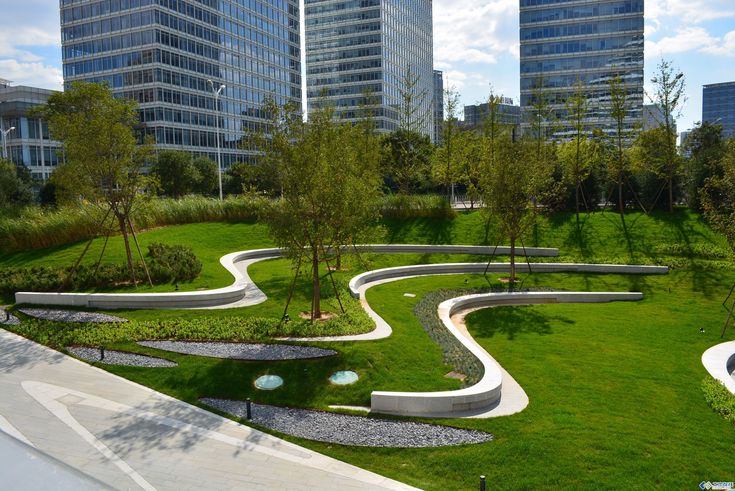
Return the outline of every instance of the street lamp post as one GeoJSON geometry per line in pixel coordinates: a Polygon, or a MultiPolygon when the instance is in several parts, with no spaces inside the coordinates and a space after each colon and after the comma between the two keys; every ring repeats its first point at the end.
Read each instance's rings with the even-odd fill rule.
{"type": "Polygon", "coordinates": [[[9,129],[5,130],[0,130],[2,134],[3,154],[4,155],[2,155],[4,159],[8,159],[7,152],[7,136],[11,131],[15,130],[15,127],[10,127],[9,129]]]}
{"type": "Polygon", "coordinates": [[[223,200],[222,179],[221,153],[220,144],[219,110],[218,101],[219,97],[226,86],[222,83],[217,90],[215,89],[213,81],[211,79],[207,81],[212,90],[215,99],[215,103],[217,135],[217,162],[218,170],[219,192],[219,197],[220,201],[223,200]]]}

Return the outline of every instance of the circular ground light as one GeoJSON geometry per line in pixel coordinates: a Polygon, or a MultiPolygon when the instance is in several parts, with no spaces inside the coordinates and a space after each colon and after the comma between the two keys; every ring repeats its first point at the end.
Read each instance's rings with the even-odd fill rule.
{"type": "Polygon", "coordinates": [[[254,384],[257,389],[262,390],[274,390],[282,386],[284,383],[283,379],[279,376],[275,375],[265,375],[260,377],[256,380],[254,384]]]}
{"type": "Polygon", "coordinates": [[[331,375],[329,379],[332,384],[339,385],[348,385],[356,383],[358,381],[359,377],[357,373],[353,371],[339,371],[331,375]]]}

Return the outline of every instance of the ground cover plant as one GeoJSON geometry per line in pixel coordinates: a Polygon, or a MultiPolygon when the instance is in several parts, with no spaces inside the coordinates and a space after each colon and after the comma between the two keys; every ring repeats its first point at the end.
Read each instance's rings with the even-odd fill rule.
{"type": "MultiPolygon", "coordinates": [[[[539,222],[524,240],[527,246],[561,247],[560,261],[674,264],[668,276],[545,274],[520,275],[524,287],[584,291],[642,291],[645,297],[641,302],[592,305],[552,305],[487,309],[468,316],[468,327],[474,338],[506,368],[530,396],[530,406],[518,415],[487,420],[444,420],[436,422],[492,432],[497,440],[485,444],[452,448],[413,450],[365,449],[291,440],[349,462],[426,489],[472,489],[481,473],[488,476],[489,486],[499,489],[695,488],[703,480],[731,479],[735,429],[711,409],[701,387],[704,370],[699,357],[707,348],[719,343],[724,310],[720,304],[735,279],[735,267],[724,239],[710,230],[695,214],[680,210],[676,215],[627,215],[625,229],[616,214],[581,215],[583,233],[579,234],[572,214],[555,215],[539,222]]],[[[368,405],[371,390],[447,390],[460,387],[460,382],[444,376],[456,368],[443,360],[442,349],[427,336],[414,312],[416,305],[436,290],[484,289],[501,286],[496,276],[462,275],[411,279],[378,286],[368,291],[368,302],[395,328],[392,338],[370,343],[320,343],[339,352],[337,357],[316,361],[261,363],[220,360],[166,353],[164,357],[180,363],[178,369],[150,369],[110,367],[106,369],[196,405],[200,397],[251,398],[257,402],[323,409],[330,404],[368,405]],[[255,377],[270,372],[285,377],[285,388],[269,393],[257,392],[252,385],[255,377]],[[356,370],[362,378],[355,386],[335,387],[326,382],[331,372],[344,369],[356,370]]],[[[213,276],[218,254],[267,245],[264,231],[256,224],[200,224],[156,230],[141,235],[142,241],[160,241],[162,234],[180,237],[203,261],[202,275],[209,271],[211,284],[232,282],[226,275],[213,276]],[[210,240],[206,235],[222,234],[220,240],[210,240]]],[[[480,214],[463,214],[453,220],[434,219],[392,220],[384,222],[387,240],[396,243],[434,243],[493,244],[492,229],[486,239],[480,214]]],[[[292,269],[287,260],[261,262],[251,268],[251,276],[270,298],[260,306],[216,313],[219,318],[280,316],[292,269]]],[[[337,277],[341,285],[357,272],[384,266],[479,258],[406,254],[385,256],[366,254],[364,264],[351,257],[337,277]]],[[[212,312],[115,312],[140,322],[206,318],[212,312]]],[[[163,352],[137,346],[130,338],[113,340],[107,346],[161,357],[163,352]]],[[[48,343],[55,330],[67,328],[47,322],[23,334],[48,343]]],[[[309,306],[308,276],[298,288],[291,315],[309,306]]],[[[44,260],[44,253],[0,257],[0,265],[44,260]]],[[[59,261],[70,250],[56,250],[45,256],[59,261]]],[[[104,329],[96,326],[77,326],[78,331],[104,329]]],[[[726,339],[735,339],[735,330],[729,329],[726,339]]]]}

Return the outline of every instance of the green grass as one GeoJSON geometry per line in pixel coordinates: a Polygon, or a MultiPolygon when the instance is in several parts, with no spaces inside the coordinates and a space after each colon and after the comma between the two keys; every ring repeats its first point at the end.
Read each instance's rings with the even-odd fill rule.
{"type": "MultiPolygon", "coordinates": [[[[319,451],[419,487],[438,490],[475,488],[479,474],[488,476],[489,489],[695,489],[702,480],[732,480],[734,476],[735,428],[712,410],[703,395],[701,353],[718,342],[725,311],[720,304],[735,281],[735,270],[727,244],[694,214],[679,210],[675,215],[627,216],[627,234],[618,217],[610,213],[589,216],[580,234],[570,214],[543,219],[524,241],[527,246],[560,247],[560,261],[616,262],[675,265],[668,276],[542,274],[526,275],[524,286],[587,291],[643,291],[642,302],[589,305],[556,305],[487,309],[468,316],[469,331],[527,390],[530,406],[518,415],[494,419],[438,421],[494,433],[496,440],[482,445],[410,450],[356,448],[289,439],[319,451]]],[[[323,409],[331,404],[368,405],[371,390],[446,390],[459,387],[459,382],[443,377],[454,368],[443,364],[441,349],[431,341],[412,312],[426,294],[443,288],[456,290],[500,285],[496,278],[469,275],[411,279],[378,286],[367,292],[370,303],[395,329],[390,339],[367,343],[326,343],[340,353],[338,357],[316,361],[255,363],[166,354],[125,342],[108,346],[161,356],[181,363],[174,369],[103,368],[195,404],[200,397],[219,397],[323,409]],[[283,389],[266,393],[253,390],[254,378],[266,373],[280,374],[287,381],[283,389]],[[326,377],[338,369],[355,369],[362,378],[350,387],[331,387],[326,377]]],[[[191,246],[204,264],[203,276],[188,288],[205,283],[212,287],[231,283],[231,278],[216,264],[220,255],[237,250],[271,245],[261,225],[207,224],[172,227],[140,234],[143,240],[179,243],[191,246]]],[[[495,244],[491,233],[486,241],[480,214],[463,214],[453,220],[425,219],[385,221],[387,241],[399,243],[495,244]]],[[[254,279],[269,296],[269,301],[257,307],[219,312],[213,315],[281,316],[292,268],[286,260],[261,262],[250,269],[254,279]]],[[[435,261],[463,261],[471,258],[427,255],[365,255],[368,265],[352,260],[335,276],[340,284],[364,269],[435,261]]],[[[81,244],[50,251],[38,251],[0,257],[0,265],[69,260],[81,244]]],[[[139,320],[210,316],[213,312],[141,311],[121,314],[139,320]]],[[[308,279],[300,278],[290,314],[309,309],[308,279]]],[[[324,276],[325,295],[334,296],[324,276]]],[[[735,339],[735,330],[730,329],[726,339],[735,339]]],[[[330,310],[335,308],[334,300],[326,300],[330,310]]]]}

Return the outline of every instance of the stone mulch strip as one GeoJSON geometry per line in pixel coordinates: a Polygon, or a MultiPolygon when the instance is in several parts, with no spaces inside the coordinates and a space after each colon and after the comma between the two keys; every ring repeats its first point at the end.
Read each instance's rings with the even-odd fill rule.
{"type": "Polygon", "coordinates": [[[118,323],[127,322],[127,319],[100,313],[51,309],[29,308],[18,309],[19,311],[31,317],[39,319],[70,323],[118,323]]]}
{"type": "Polygon", "coordinates": [[[313,347],[278,344],[259,344],[237,343],[207,342],[150,341],[140,341],[139,345],[152,348],[184,354],[196,355],[216,358],[261,361],[269,361],[292,360],[322,358],[336,355],[337,351],[313,347]]]}
{"type": "MultiPolygon", "coordinates": [[[[484,443],[494,439],[493,435],[488,433],[445,426],[393,420],[389,420],[299,409],[293,409],[257,404],[252,404],[252,423],[280,432],[300,438],[344,445],[366,447],[403,448],[422,448],[484,443]]],[[[246,418],[246,402],[204,398],[202,402],[214,408],[240,418],[246,418]]]]}
{"type": "Polygon", "coordinates": [[[104,355],[104,359],[100,359],[101,355],[99,348],[71,347],[66,347],[67,351],[77,357],[87,361],[97,362],[105,364],[127,366],[151,368],[166,368],[179,366],[178,364],[168,360],[126,352],[113,350],[105,350],[104,355]]]}
{"type": "Polygon", "coordinates": [[[20,325],[20,320],[16,317],[4,309],[0,309],[0,325],[20,325]]]}

